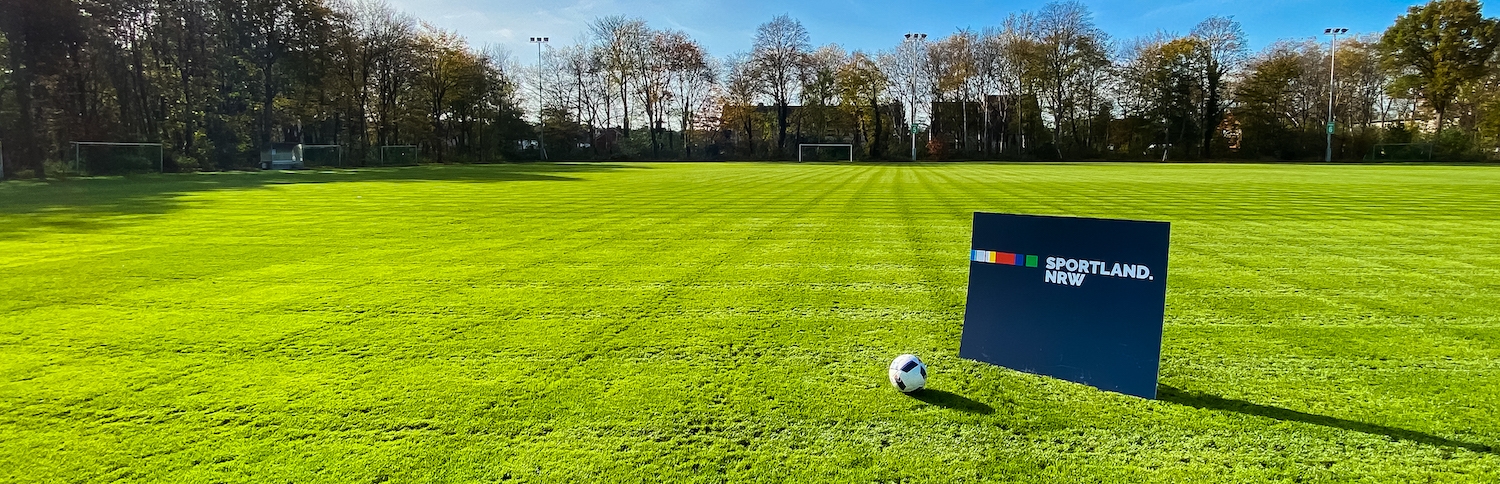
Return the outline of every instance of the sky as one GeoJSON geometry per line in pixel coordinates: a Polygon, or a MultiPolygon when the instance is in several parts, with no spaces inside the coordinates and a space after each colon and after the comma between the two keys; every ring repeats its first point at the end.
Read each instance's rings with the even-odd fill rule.
{"type": "MultiPolygon", "coordinates": [[[[1010,12],[1039,11],[1046,0],[924,2],[880,0],[727,0],[715,1],[655,0],[386,0],[395,7],[435,26],[460,33],[474,46],[504,46],[524,62],[537,49],[527,41],[532,36],[549,36],[554,45],[572,44],[586,32],[588,22],[600,16],[619,14],[642,18],[653,28],[682,30],[705,45],[711,54],[721,57],[750,49],[756,26],[784,12],[801,21],[808,30],[814,47],[835,42],[848,50],[878,51],[898,44],[906,32],[920,32],[939,38],[962,28],[978,29],[999,25],[1010,12]]],[[[1121,42],[1161,31],[1183,35],[1201,20],[1214,15],[1228,16],[1241,23],[1254,52],[1280,39],[1326,38],[1321,33],[1328,27],[1348,28],[1353,33],[1381,33],[1414,2],[1383,0],[1300,0],[1086,1],[1097,25],[1121,42]]],[[[1493,17],[1495,8],[1485,6],[1485,14],[1493,17]]]]}

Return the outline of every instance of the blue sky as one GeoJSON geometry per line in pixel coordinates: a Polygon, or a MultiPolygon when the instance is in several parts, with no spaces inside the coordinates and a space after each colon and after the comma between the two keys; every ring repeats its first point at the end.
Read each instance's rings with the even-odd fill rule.
{"type": "MultiPolygon", "coordinates": [[[[924,2],[877,0],[780,0],[703,2],[676,0],[387,0],[394,6],[434,25],[460,33],[476,46],[491,44],[505,46],[524,60],[535,48],[526,42],[530,36],[548,36],[556,43],[570,43],[585,31],[586,22],[603,15],[622,14],[643,18],[653,27],[683,30],[701,42],[717,57],[750,49],[755,27],[777,14],[788,13],[806,25],[816,46],[834,42],[848,49],[879,50],[895,45],[905,32],[924,32],[939,38],[965,26],[976,29],[998,25],[1009,12],[1039,10],[1045,1],[974,1],[924,2]]],[[[1134,0],[1130,1],[1083,1],[1094,13],[1096,23],[1119,41],[1162,31],[1185,34],[1200,20],[1213,15],[1231,16],[1242,24],[1255,51],[1278,39],[1315,37],[1328,27],[1345,27],[1356,33],[1380,33],[1413,2],[1382,0],[1249,0],[1245,1],[1203,0],[1180,2],[1134,0]]],[[[1493,15],[1494,8],[1485,7],[1486,15],[1493,15]]]]}

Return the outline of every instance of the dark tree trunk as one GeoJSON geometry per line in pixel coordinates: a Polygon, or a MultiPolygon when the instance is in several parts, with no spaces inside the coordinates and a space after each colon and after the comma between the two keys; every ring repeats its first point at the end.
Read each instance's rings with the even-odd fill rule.
{"type": "Polygon", "coordinates": [[[781,157],[785,157],[785,142],[788,129],[789,107],[785,102],[777,102],[778,129],[777,150],[777,156],[781,157]]]}
{"type": "Polygon", "coordinates": [[[748,156],[755,157],[754,146],[754,141],[752,129],[753,125],[751,114],[755,112],[753,110],[747,112],[745,119],[745,136],[747,143],[748,156]]]}
{"type": "Polygon", "coordinates": [[[873,113],[873,137],[870,156],[875,159],[880,159],[883,155],[884,142],[885,136],[883,132],[883,125],[880,114],[880,107],[878,103],[878,93],[872,90],[870,100],[873,113]]]}
{"type": "Polygon", "coordinates": [[[621,93],[622,113],[622,136],[629,139],[631,130],[630,124],[628,102],[629,93],[628,88],[628,83],[622,78],[620,92],[621,93]]]}
{"type": "Polygon", "coordinates": [[[46,167],[42,162],[42,156],[39,149],[42,138],[36,131],[37,123],[36,103],[33,96],[36,83],[33,70],[36,65],[37,51],[36,40],[31,34],[31,24],[37,16],[21,13],[20,24],[8,32],[10,47],[10,76],[15,84],[15,103],[17,103],[17,122],[11,139],[13,145],[9,151],[11,161],[9,166],[29,166],[35,178],[46,178],[46,167]]]}
{"type": "Polygon", "coordinates": [[[1203,115],[1204,123],[1202,137],[1202,147],[1201,151],[1203,159],[1212,159],[1213,137],[1220,120],[1219,97],[1219,91],[1220,77],[1211,71],[1208,80],[1208,92],[1203,115]]]}
{"type": "Polygon", "coordinates": [[[18,111],[15,135],[12,139],[14,147],[9,150],[14,160],[11,166],[30,166],[36,178],[45,179],[46,175],[43,161],[36,148],[39,138],[36,133],[35,112],[33,98],[34,82],[32,70],[35,58],[31,56],[36,49],[31,47],[32,42],[25,33],[27,19],[22,18],[22,35],[10,38],[10,66],[15,84],[14,88],[18,111]]]}

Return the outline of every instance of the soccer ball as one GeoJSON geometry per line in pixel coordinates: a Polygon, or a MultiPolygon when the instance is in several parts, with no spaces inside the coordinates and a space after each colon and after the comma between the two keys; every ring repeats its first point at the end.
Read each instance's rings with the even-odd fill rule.
{"type": "Polygon", "coordinates": [[[927,377],[926,365],[916,356],[909,354],[901,354],[889,365],[889,377],[892,384],[900,391],[908,393],[921,389],[925,386],[927,377]]]}

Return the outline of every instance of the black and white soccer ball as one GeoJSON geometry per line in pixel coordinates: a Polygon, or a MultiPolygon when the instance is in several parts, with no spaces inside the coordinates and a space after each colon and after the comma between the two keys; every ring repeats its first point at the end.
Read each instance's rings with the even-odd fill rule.
{"type": "Polygon", "coordinates": [[[889,365],[889,377],[892,385],[902,392],[909,393],[923,388],[927,380],[927,367],[917,356],[909,354],[901,354],[889,365]]]}

